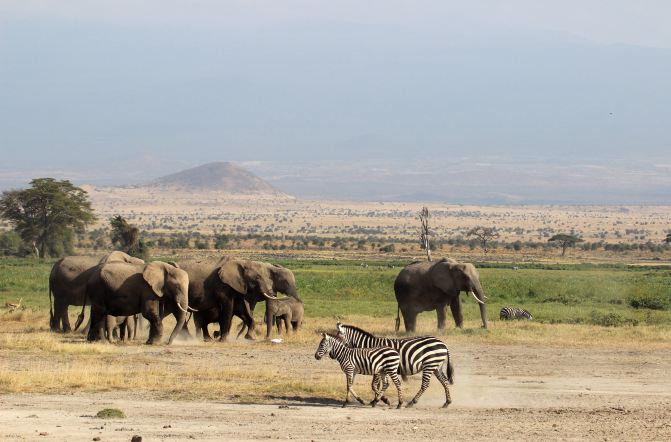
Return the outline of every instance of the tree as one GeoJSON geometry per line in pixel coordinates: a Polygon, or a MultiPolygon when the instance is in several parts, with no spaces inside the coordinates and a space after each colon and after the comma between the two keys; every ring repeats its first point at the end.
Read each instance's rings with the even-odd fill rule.
{"type": "Polygon", "coordinates": [[[479,226],[476,226],[469,231],[466,236],[469,237],[474,236],[478,241],[485,254],[489,251],[489,242],[499,237],[499,235],[495,228],[479,226]]]}
{"type": "Polygon", "coordinates": [[[111,240],[113,245],[119,250],[123,251],[129,255],[143,259],[147,258],[149,254],[148,248],[144,242],[139,236],[140,233],[138,228],[128,223],[120,214],[110,219],[111,231],[111,240]]]}
{"type": "Polygon", "coordinates": [[[666,244],[671,244],[671,232],[669,232],[666,237],[663,242],[668,243],[666,244]]]}
{"type": "Polygon", "coordinates": [[[36,256],[43,258],[50,256],[61,256],[67,253],[72,253],[74,233],[82,233],[87,225],[92,223],[95,219],[86,191],[74,185],[67,180],[59,181],[52,178],[38,178],[32,180],[29,189],[5,191],[0,198],[0,216],[10,222],[16,232],[26,244],[31,246],[36,256]]]}
{"type": "Polygon", "coordinates": [[[419,217],[421,224],[420,241],[421,247],[426,251],[427,259],[430,263],[432,261],[431,252],[431,245],[430,236],[431,232],[429,228],[429,220],[430,214],[428,209],[425,205],[419,213],[419,217]]]}
{"type": "Polygon", "coordinates": [[[574,247],[576,243],[585,241],[583,239],[576,236],[572,234],[557,234],[548,239],[548,242],[554,242],[558,244],[561,248],[562,252],[561,256],[565,256],[566,249],[569,247],[574,247]]]}

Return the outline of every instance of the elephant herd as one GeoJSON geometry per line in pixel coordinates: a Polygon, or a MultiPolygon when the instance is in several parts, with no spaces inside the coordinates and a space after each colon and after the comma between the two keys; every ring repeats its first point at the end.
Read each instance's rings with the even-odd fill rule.
{"type": "Polygon", "coordinates": [[[187,261],[179,264],[157,261],[147,263],[117,250],[100,259],[76,256],[63,258],[54,264],[49,280],[50,312],[50,326],[52,330],[71,331],[68,314],[68,305],[83,306],[74,329],[82,323],[86,306],[90,305],[89,341],[112,339],[114,326],[138,314],[149,322],[148,345],[161,342],[163,332],[162,319],[172,314],[177,322],[169,337],[169,344],[181,333],[186,332],[187,315],[192,311],[197,335],[209,340],[208,325],[216,321],[220,327],[219,340],[225,340],[230,332],[233,315],[239,316],[247,330],[246,337],[252,339],[255,327],[252,311],[259,301],[276,300],[276,293],[284,293],[300,304],[300,314],[288,319],[280,313],[271,316],[268,322],[268,335],[274,318],[284,317],[285,323],[292,322],[296,331],[302,319],[302,304],[298,297],[293,273],[282,266],[225,256],[216,261],[187,261]],[[53,309],[50,301],[53,294],[53,309]]]}
{"type": "MultiPolygon", "coordinates": [[[[210,340],[208,325],[216,322],[219,326],[219,340],[225,341],[230,333],[233,315],[239,317],[243,323],[238,336],[246,330],[245,338],[254,339],[255,324],[253,316],[255,305],[262,301],[266,303],[266,336],[270,335],[271,326],[282,318],[288,332],[290,322],[295,332],[302,322],[303,305],[297,293],[294,274],[287,268],[273,264],[224,256],[218,260],[174,262],[146,262],[115,250],[102,258],[75,256],[63,258],[54,264],[49,281],[50,311],[50,326],[52,330],[71,331],[67,310],[69,305],[83,306],[74,329],[82,323],[86,306],[90,305],[89,341],[111,339],[116,325],[122,323],[129,326],[131,317],[141,315],[149,322],[148,345],[161,342],[163,332],[162,319],[172,314],[177,322],[169,337],[169,344],[182,332],[188,335],[187,320],[192,311],[197,336],[210,340]],[[286,298],[278,299],[276,293],[286,294],[286,298]],[[51,308],[52,293],[54,300],[51,308]]],[[[467,292],[478,302],[483,327],[487,328],[486,298],[476,269],[472,264],[462,263],[448,258],[437,261],[412,263],[401,270],[393,283],[398,307],[396,330],[400,329],[400,316],[403,316],[406,332],[415,332],[417,315],[422,312],[436,310],[439,329],[445,328],[448,305],[457,327],[462,327],[463,317],[460,293],[467,292]]]]}

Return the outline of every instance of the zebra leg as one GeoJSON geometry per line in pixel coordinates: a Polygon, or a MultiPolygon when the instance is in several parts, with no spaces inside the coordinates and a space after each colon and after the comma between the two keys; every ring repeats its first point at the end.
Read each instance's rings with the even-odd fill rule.
{"type": "Polygon", "coordinates": [[[389,386],[389,384],[387,380],[387,375],[385,374],[382,380],[383,382],[382,387],[380,400],[382,400],[385,404],[390,406],[391,404],[389,400],[384,394],[387,389],[389,386]]]}
{"type": "Polygon", "coordinates": [[[379,388],[380,380],[380,375],[376,373],[373,377],[371,387],[374,394],[374,398],[370,403],[371,407],[375,407],[380,398],[381,389],[379,388]]]}
{"type": "Polygon", "coordinates": [[[422,374],[422,380],[420,389],[414,398],[407,405],[407,407],[411,407],[416,404],[419,399],[429,386],[430,380],[434,372],[425,369],[422,374]]]}
{"type": "Polygon", "coordinates": [[[446,398],[446,402],[444,403],[443,408],[447,408],[451,402],[451,398],[448,385],[449,383],[446,375],[442,372],[440,368],[434,372],[436,376],[443,386],[445,391],[446,398]]]}
{"type": "Polygon", "coordinates": [[[396,371],[389,372],[389,376],[392,380],[397,389],[398,395],[398,402],[397,409],[401,409],[403,402],[403,397],[401,384],[400,380],[396,371]]]}
{"type": "Polygon", "coordinates": [[[350,392],[351,392],[353,396],[360,404],[365,405],[365,403],[356,393],[352,388],[355,376],[355,374],[352,374],[350,379],[348,381],[348,388],[350,392]]]}

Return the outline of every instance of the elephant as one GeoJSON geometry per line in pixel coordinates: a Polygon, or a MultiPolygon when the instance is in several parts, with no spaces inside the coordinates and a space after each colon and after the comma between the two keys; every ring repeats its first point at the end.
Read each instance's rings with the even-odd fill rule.
{"type": "MultiPolygon", "coordinates": [[[[282,293],[295,299],[299,303],[302,309],[302,302],[298,296],[296,286],[295,277],[292,271],[280,265],[267,263],[259,263],[266,267],[272,281],[273,292],[278,293],[282,293]]],[[[245,303],[248,307],[252,315],[255,309],[256,304],[261,301],[266,301],[267,297],[260,293],[251,293],[244,295],[245,303]]],[[[238,337],[245,331],[246,324],[242,323],[238,331],[238,337]]],[[[303,312],[295,311],[294,318],[299,316],[302,323],[303,312]]]]}
{"type": "Polygon", "coordinates": [[[133,264],[116,262],[103,264],[91,277],[87,283],[86,294],[91,301],[91,325],[88,335],[88,341],[100,340],[105,336],[106,316],[130,316],[140,313],[150,324],[149,337],[146,344],[157,344],[162,340],[162,318],[171,312],[176,318],[176,324],[167,343],[172,343],[174,339],[181,331],[185,323],[189,305],[189,280],[187,272],[180,268],[164,262],[156,261],[145,264],[133,264]]]}
{"type": "Polygon", "coordinates": [[[437,310],[438,329],[443,329],[445,325],[447,307],[449,304],[456,326],[461,329],[463,323],[463,316],[461,302],[459,295],[461,291],[466,291],[478,302],[482,321],[484,329],[488,326],[485,300],[487,299],[481,285],[477,269],[471,264],[458,262],[450,258],[432,262],[425,261],[412,263],[401,270],[394,283],[394,289],[398,306],[396,322],[396,331],[400,326],[399,312],[403,315],[406,332],[415,332],[417,314],[424,311],[437,310]]]}
{"type": "Polygon", "coordinates": [[[267,297],[266,302],[265,322],[267,327],[266,332],[266,338],[270,337],[272,325],[276,322],[278,334],[281,334],[281,321],[284,321],[285,331],[288,335],[289,331],[289,323],[292,323],[292,329],[295,333],[302,323],[304,310],[303,303],[299,300],[292,297],[288,297],[280,299],[267,297]]]}
{"type": "MultiPolygon", "coordinates": [[[[98,266],[110,262],[121,262],[143,264],[143,260],[131,256],[121,251],[114,251],[101,258],[86,256],[70,256],[62,258],[53,265],[49,279],[50,315],[50,327],[52,331],[70,332],[71,328],[68,315],[68,305],[82,306],[85,302],[86,284],[98,266]],[[53,308],[52,305],[52,294],[53,296],[53,308]]],[[[83,316],[79,316],[75,329],[83,322],[83,316]]]]}
{"type": "Polygon", "coordinates": [[[140,315],[136,315],[130,316],[118,316],[106,315],[106,335],[109,341],[110,340],[117,337],[122,341],[131,340],[135,340],[140,315]]]}
{"type": "Polygon", "coordinates": [[[220,327],[219,341],[225,341],[230,331],[233,314],[239,316],[248,328],[246,338],[253,339],[254,323],[253,317],[248,304],[245,300],[246,295],[256,298],[263,293],[273,295],[273,286],[271,276],[267,265],[259,262],[234,258],[225,256],[216,262],[208,261],[189,261],[179,264],[189,275],[189,290],[191,306],[198,311],[194,315],[194,321],[197,335],[202,331],[204,337],[208,339],[207,325],[213,317],[217,317],[220,327]]]}

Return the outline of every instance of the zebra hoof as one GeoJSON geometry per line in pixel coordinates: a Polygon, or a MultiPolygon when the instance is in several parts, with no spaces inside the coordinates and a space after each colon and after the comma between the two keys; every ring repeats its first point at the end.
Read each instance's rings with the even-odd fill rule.
{"type": "Polygon", "coordinates": [[[376,407],[377,401],[371,401],[369,405],[374,408],[376,407]]]}
{"type": "MultiPolygon", "coordinates": [[[[406,406],[406,408],[410,408],[414,406],[415,402],[414,401],[410,401],[406,406]]],[[[400,408],[400,403],[399,406],[400,408]]]]}
{"type": "Polygon", "coordinates": [[[399,402],[399,403],[396,408],[397,409],[401,409],[402,407],[402,402],[399,402]]]}
{"type": "Polygon", "coordinates": [[[447,409],[451,402],[446,402],[442,407],[443,409],[447,409]]]}
{"type": "Polygon", "coordinates": [[[342,408],[345,408],[348,404],[348,402],[344,402],[342,406],[342,408]]]}

